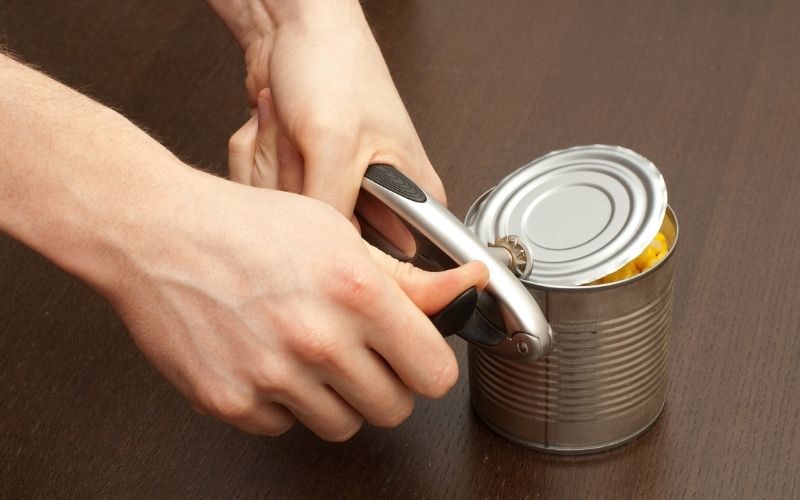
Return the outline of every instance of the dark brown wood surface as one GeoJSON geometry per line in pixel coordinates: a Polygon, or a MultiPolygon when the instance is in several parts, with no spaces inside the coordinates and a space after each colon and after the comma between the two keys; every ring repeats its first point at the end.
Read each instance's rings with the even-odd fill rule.
{"type": "MultiPolygon", "coordinates": [[[[681,228],[666,410],[651,431],[624,448],[591,456],[568,458],[540,454],[502,440],[478,421],[469,407],[464,344],[453,340],[463,370],[458,386],[442,401],[420,401],[412,418],[396,430],[366,428],[347,444],[326,444],[299,426],[280,438],[255,437],[194,413],[138,352],[110,307],[88,288],[13,240],[0,239],[0,497],[185,497],[536,498],[645,497],[797,498],[800,494],[800,169],[800,3],[795,0],[608,1],[372,0],[364,4],[398,86],[430,156],[445,182],[453,211],[462,216],[470,202],[510,170],[551,150],[577,144],[604,143],[625,145],[651,158],[664,173],[681,228]]],[[[240,50],[210,11],[199,1],[118,0],[112,1],[5,0],[0,6],[0,40],[28,62],[116,108],[150,131],[186,161],[223,173],[227,138],[247,117],[240,50]]]]}

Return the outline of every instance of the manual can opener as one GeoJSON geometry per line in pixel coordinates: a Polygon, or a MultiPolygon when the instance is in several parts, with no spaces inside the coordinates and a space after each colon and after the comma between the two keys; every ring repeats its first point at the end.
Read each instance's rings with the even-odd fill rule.
{"type": "Polygon", "coordinates": [[[409,226],[417,236],[417,256],[439,268],[444,268],[479,260],[487,266],[490,277],[484,292],[472,288],[464,292],[441,311],[432,317],[431,321],[444,336],[455,334],[501,357],[524,363],[532,363],[549,353],[553,342],[553,333],[544,315],[533,297],[511,269],[524,278],[530,273],[532,262],[530,251],[521,239],[511,235],[488,245],[482,243],[461,221],[413,182],[391,165],[373,164],[367,168],[361,188],[387,206],[409,226]],[[420,234],[427,242],[419,241],[420,234]]]}

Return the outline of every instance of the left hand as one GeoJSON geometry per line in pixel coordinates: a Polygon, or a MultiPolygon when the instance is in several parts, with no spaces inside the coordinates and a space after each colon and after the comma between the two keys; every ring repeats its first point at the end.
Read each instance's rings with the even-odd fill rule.
{"type": "MultiPolygon", "coordinates": [[[[268,0],[211,0],[212,6],[229,27],[244,49],[247,72],[246,85],[254,115],[230,140],[230,168],[231,180],[252,185],[301,193],[328,203],[347,217],[353,217],[365,168],[372,163],[389,163],[401,170],[440,202],[446,204],[444,189],[426,154],[357,1],[308,0],[286,1],[276,7],[268,0]],[[254,152],[251,146],[253,134],[258,145],[254,152]]],[[[399,246],[409,249],[407,231],[385,208],[370,198],[362,197],[359,201],[359,214],[399,246]]]]}

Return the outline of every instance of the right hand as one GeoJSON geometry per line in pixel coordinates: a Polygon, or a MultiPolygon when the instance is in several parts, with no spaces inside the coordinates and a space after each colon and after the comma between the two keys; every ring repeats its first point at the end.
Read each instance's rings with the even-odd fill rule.
{"type": "Polygon", "coordinates": [[[426,316],[436,312],[469,287],[485,285],[489,272],[479,262],[438,273],[428,273],[398,262],[366,245],[346,218],[322,202],[294,194],[239,185],[194,171],[184,196],[176,195],[176,208],[168,224],[156,225],[152,234],[129,258],[126,281],[107,293],[141,350],[196,408],[250,432],[271,435],[283,434],[298,419],[325,440],[341,441],[356,433],[364,420],[378,426],[396,426],[412,411],[414,393],[435,399],[444,395],[456,381],[458,369],[454,354],[426,316]]]}

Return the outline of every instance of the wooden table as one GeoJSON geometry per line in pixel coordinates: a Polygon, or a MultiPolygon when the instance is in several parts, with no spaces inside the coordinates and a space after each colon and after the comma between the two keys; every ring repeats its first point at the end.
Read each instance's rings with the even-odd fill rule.
{"type": "MultiPolygon", "coordinates": [[[[792,0],[580,1],[372,0],[365,5],[398,86],[432,160],[442,175],[454,212],[463,216],[470,202],[510,170],[551,150],[578,144],[604,143],[625,145],[651,158],[665,175],[682,230],[670,358],[667,408],[652,430],[624,448],[590,456],[567,458],[536,453],[498,438],[471,412],[465,376],[444,400],[419,403],[412,418],[396,430],[366,428],[346,444],[326,444],[299,426],[280,438],[255,437],[194,413],[138,352],[110,307],[89,289],[10,238],[0,243],[0,497],[224,497],[495,498],[656,497],[787,498],[800,496],[800,286],[800,2],[792,0]]],[[[185,160],[223,173],[227,138],[246,118],[240,52],[217,19],[198,1],[119,0],[112,2],[37,0],[5,0],[0,7],[0,38],[24,59],[119,110],[148,129],[185,160]]],[[[466,373],[464,343],[453,341],[462,369],[466,373]]]]}

